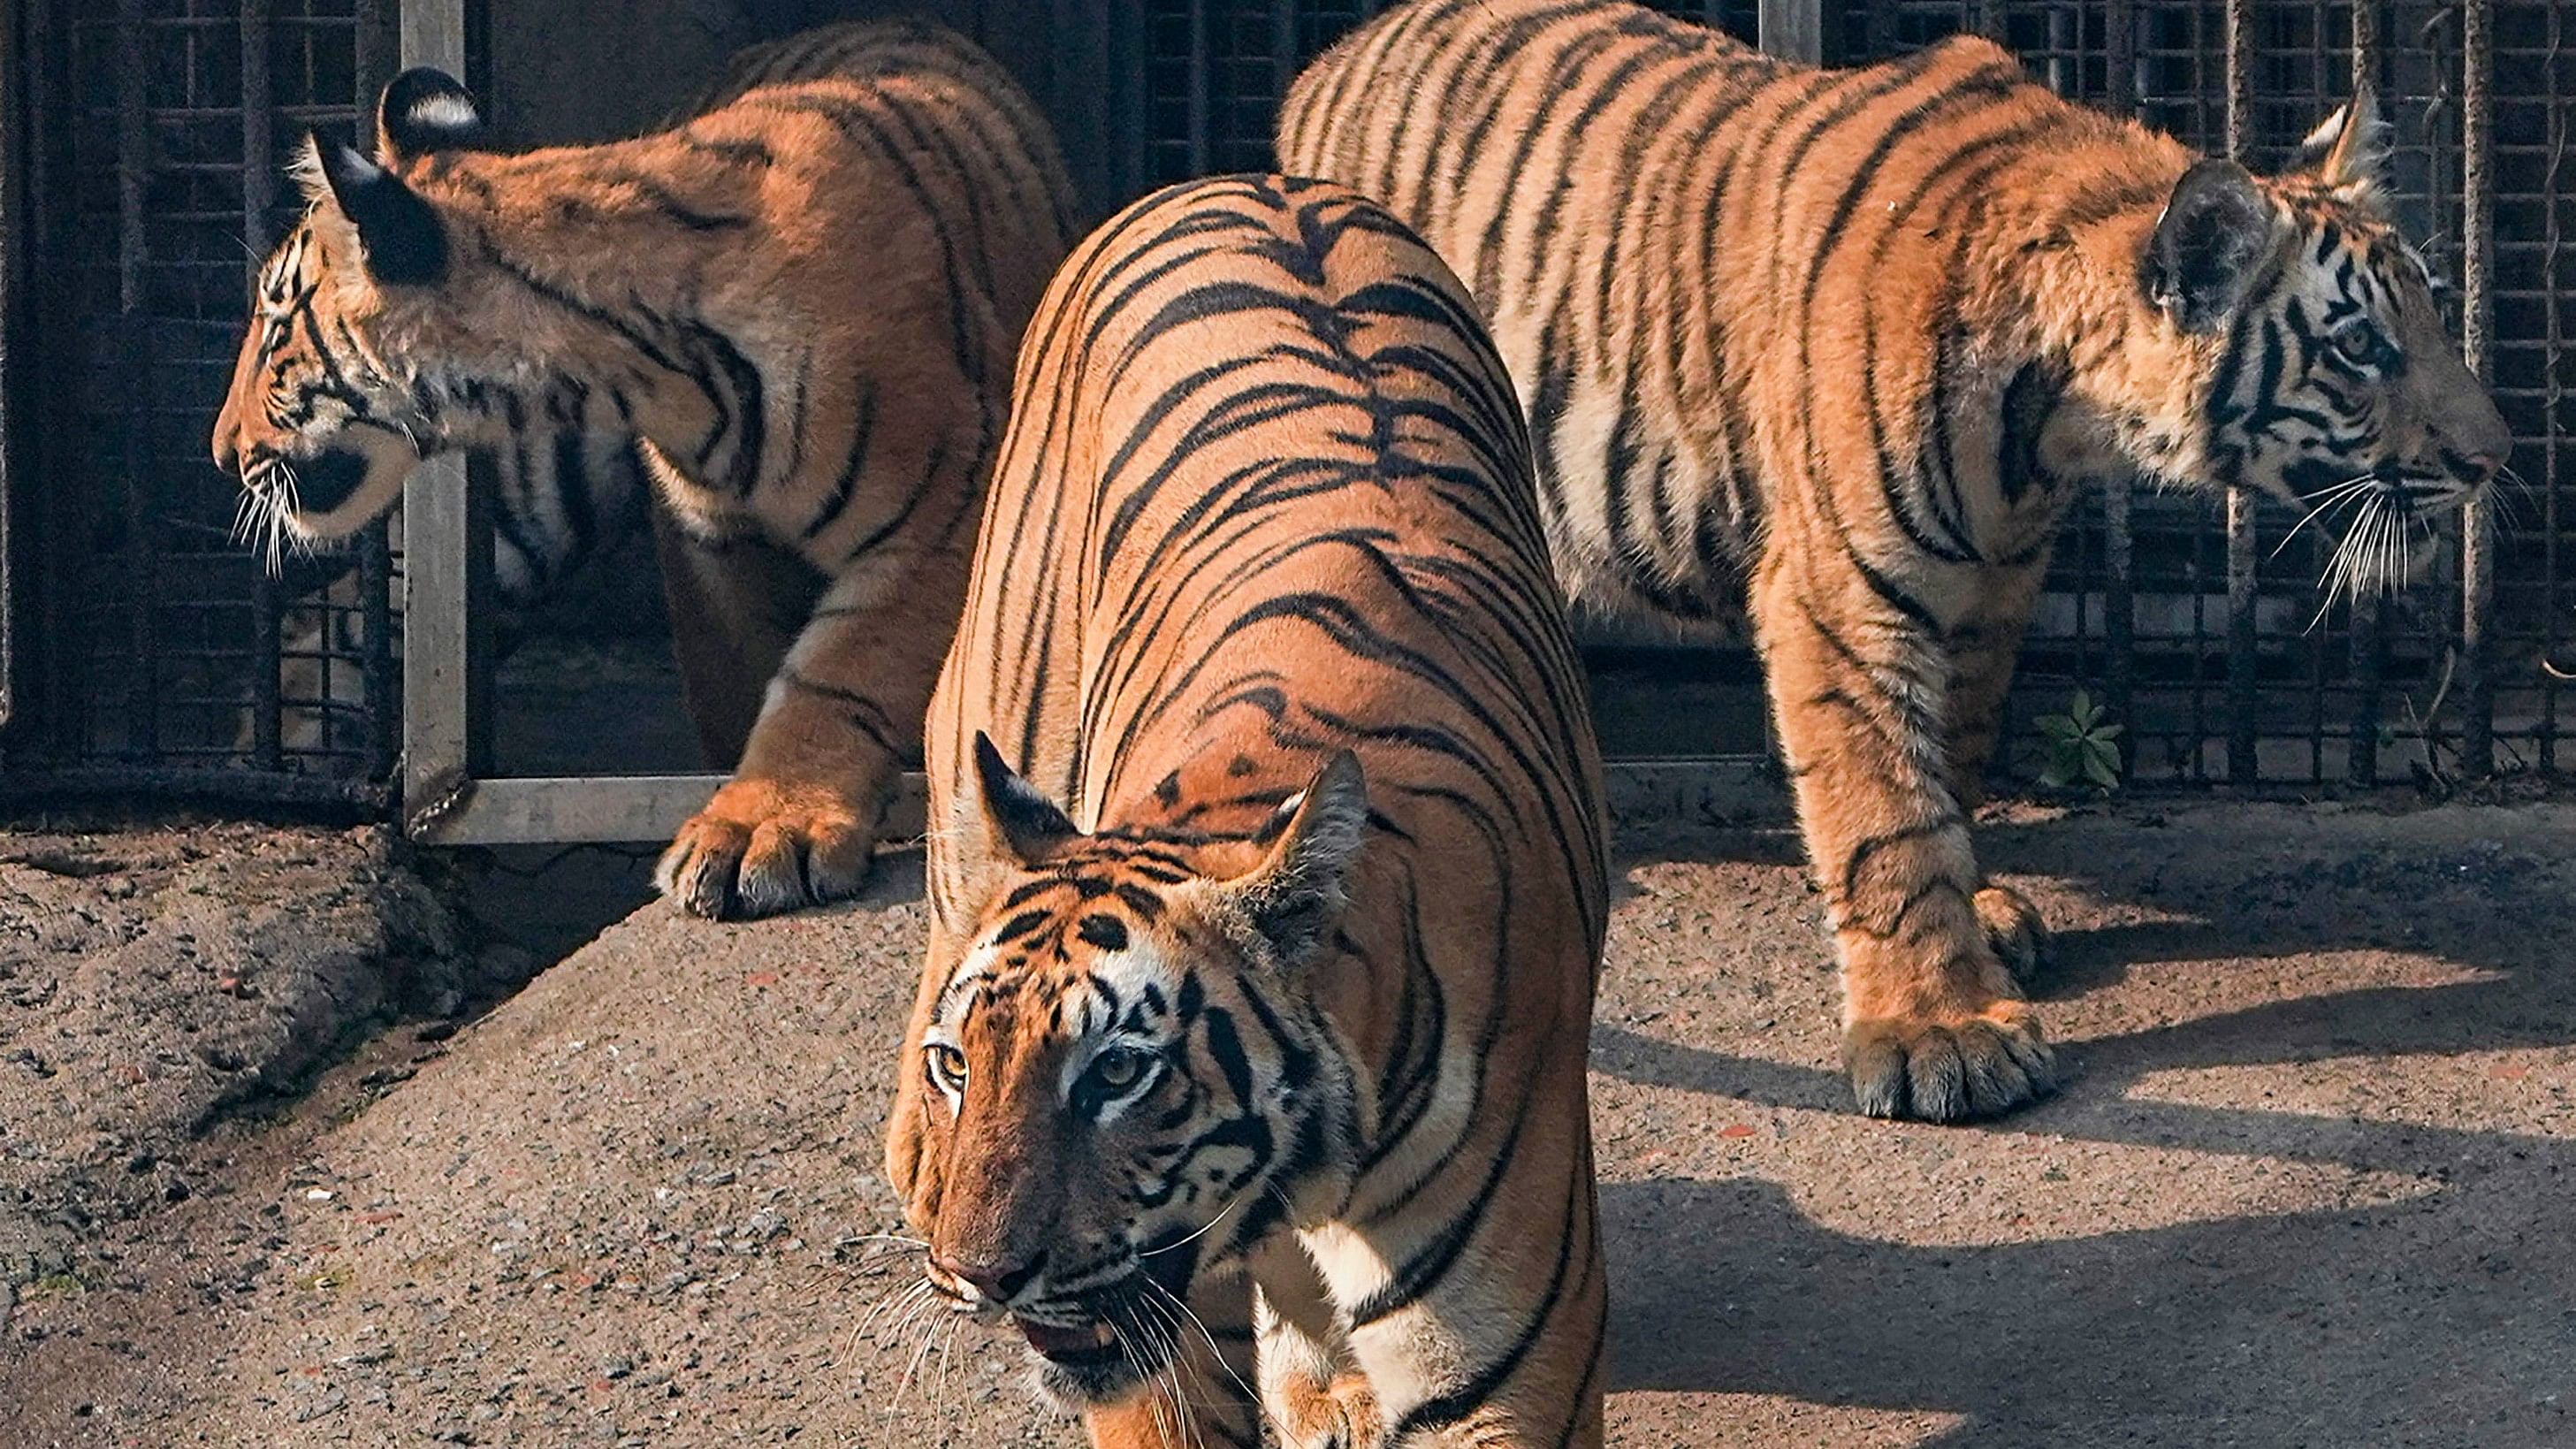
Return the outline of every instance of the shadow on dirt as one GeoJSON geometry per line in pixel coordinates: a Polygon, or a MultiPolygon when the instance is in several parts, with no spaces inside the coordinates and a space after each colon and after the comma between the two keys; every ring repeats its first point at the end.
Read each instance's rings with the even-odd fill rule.
{"type": "MultiPolygon", "coordinates": [[[[2370,818],[2317,829],[2313,817],[2253,814],[2218,832],[2164,832],[2102,820],[1982,830],[1979,847],[1997,871],[2034,874],[2110,923],[2064,934],[2043,997],[2067,1000],[2152,972],[2188,1000],[2234,976],[2237,991],[2306,956],[2305,987],[2331,982],[2336,953],[2397,951],[2479,973],[2444,985],[2358,987],[2240,1006],[2062,1046],[2073,1076],[2058,1098],[1970,1133],[1970,1144],[2015,1137],[2214,1154],[2257,1174],[2269,1158],[2413,1180],[2418,1196],[2044,1241],[1929,1248],[1852,1236],[1813,1222],[1771,1181],[1665,1179],[1604,1185],[1603,1198],[1619,1295],[1613,1314],[1615,1379],[1620,1389],[1774,1394],[1808,1402],[1956,1412],[1966,1421],[1933,1443],[2562,1444],[2576,1436],[2576,1256],[2564,1250],[2576,1145],[2561,1136],[2425,1125],[2386,1115],[2202,1106],[2133,1096],[2157,1072],[2326,1063],[2420,1077],[2449,1055],[2576,1045],[2576,973],[2563,968],[2571,853],[2561,831],[2500,814],[2370,818]]],[[[1777,1107],[1849,1112],[1839,1072],[1684,1046],[1614,1025],[1594,1033],[1594,1069],[1623,1081],[1777,1107]]],[[[1855,1166],[1883,1190],[1903,1191],[1907,1169],[1855,1166]]],[[[1900,1233],[1912,1219],[1901,1207],[1872,1214],[1900,1233]]],[[[2566,1087],[2531,1085],[2563,1105],[2566,1087]]]]}

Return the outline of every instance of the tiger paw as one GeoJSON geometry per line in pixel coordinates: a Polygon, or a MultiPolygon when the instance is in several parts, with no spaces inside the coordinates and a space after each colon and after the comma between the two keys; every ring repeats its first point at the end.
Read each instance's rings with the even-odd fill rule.
{"type": "Polygon", "coordinates": [[[2050,935],[2036,907],[2025,897],[2009,887],[1990,884],[1975,893],[1974,908],[1989,945],[2017,983],[2027,991],[2050,960],[2050,935]]]}
{"type": "Polygon", "coordinates": [[[1276,1388],[1273,1421],[1282,1436],[1283,1449],[1378,1449],[1384,1439],[1384,1416],[1364,1375],[1343,1372],[1327,1384],[1296,1376],[1276,1388]]]}
{"type": "Polygon", "coordinates": [[[838,790],[752,778],[730,781],[680,830],[657,864],[656,888],[686,913],[712,919],[752,919],[851,898],[864,887],[872,866],[878,812],[838,790]]]}
{"type": "Polygon", "coordinates": [[[2043,1038],[2035,1012],[2024,1002],[2003,999],[1974,1015],[1955,1020],[1888,1018],[1857,1021],[1845,1030],[1843,1060],[1860,1110],[1868,1116],[1950,1123],[1997,1115],[2046,1096],[2056,1085],[2054,1056],[2043,1038]]]}

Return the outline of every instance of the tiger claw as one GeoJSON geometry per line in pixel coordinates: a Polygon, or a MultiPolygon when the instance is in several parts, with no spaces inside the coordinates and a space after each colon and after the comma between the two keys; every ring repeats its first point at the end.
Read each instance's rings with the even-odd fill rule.
{"type": "Polygon", "coordinates": [[[2018,985],[2027,991],[2051,961],[2051,936],[2035,905],[2011,887],[1989,884],[1975,893],[1974,910],[1992,949],[2018,985]]]}
{"type": "Polygon", "coordinates": [[[837,791],[754,780],[731,781],[679,831],[657,865],[655,887],[685,913],[709,919],[754,919],[852,898],[863,889],[873,865],[874,816],[837,791]]]}
{"type": "Polygon", "coordinates": [[[1954,1022],[1894,1019],[1856,1021],[1845,1033],[1843,1056],[1859,1109],[1868,1116],[1947,1123],[1996,1116],[2048,1095],[2058,1085],[2055,1058],[2042,1036],[2036,1016],[2024,1002],[2000,1001],[1982,1013],[1954,1022]]]}

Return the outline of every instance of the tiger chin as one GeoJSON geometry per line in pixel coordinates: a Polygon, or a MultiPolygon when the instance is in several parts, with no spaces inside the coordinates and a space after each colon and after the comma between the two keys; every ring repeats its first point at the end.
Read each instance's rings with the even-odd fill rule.
{"type": "Polygon", "coordinates": [[[685,701],[708,761],[733,775],[675,835],[654,876],[664,896],[696,916],[756,917],[850,898],[865,886],[892,787],[919,747],[919,725],[960,597],[1020,330],[1071,237],[1075,198],[1046,124],[1006,72],[955,33],[920,21],[836,27],[754,55],[693,114],[631,141],[510,153],[494,149],[471,94],[437,70],[406,70],[381,93],[369,148],[309,135],[293,169],[308,208],[260,268],[236,365],[211,438],[216,465],[242,480],[245,527],[274,553],[341,540],[390,509],[425,454],[476,449],[509,453],[517,481],[557,480],[542,507],[522,487],[500,511],[504,525],[527,525],[561,507],[562,533],[495,552],[543,574],[575,560],[600,530],[652,513],[685,701]],[[596,507],[599,486],[651,489],[616,511],[596,507]]]}
{"type": "Polygon", "coordinates": [[[1048,1397],[1082,1414],[1100,1449],[1195,1443],[1599,1445],[1603,1288],[1583,1068],[1607,905],[1598,757],[1562,599],[1551,578],[1511,386],[1459,282],[1398,221],[1347,188],[1279,177],[1221,177],[1140,200],[1075,250],[1032,324],[968,600],[929,720],[931,942],[898,1072],[887,1168],[926,1247],[927,1280],[961,1310],[1012,1320],[1048,1397]]]}
{"type": "Polygon", "coordinates": [[[2054,95],[1992,42],[1957,36],[1883,64],[1829,73],[1766,55],[1716,31],[1616,0],[1406,0],[1353,31],[1294,82],[1279,117],[1283,165],[1374,189],[1470,282],[1525,399],[1558,574],[1576,605],[1695,632],[1749,611],[1780,751],[1843,970],[1843,1068],[1863,1112],[1941,1122],[1995,1116],[2049,1094],[2059,1067],[2027,992],[2045,933],[2029,902],[1984,876],[1970,834],[2021,644],[2068,504],[2097,479],[2273,497],[2337,539],[2322,583],[2329,593],[2378,594],[2402,582],[2409,536],[2480,495],[2511,451],[2505,420],[2446,336],[2439,306],[2384,197],[2385,133],[2366,94],[2320,126],[2293,167],[2266,176],[2054,95]]]}

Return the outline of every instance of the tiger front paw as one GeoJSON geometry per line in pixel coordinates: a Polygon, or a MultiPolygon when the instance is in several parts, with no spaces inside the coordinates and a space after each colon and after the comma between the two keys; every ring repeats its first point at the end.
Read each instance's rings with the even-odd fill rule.
{"type": "Polygon", "coordinates": [[[684,825],[659,861],[654,882],[661,894],[689,914],[712,919],[752,919],[851,898],[863,888],[870,873],[879,812],[842,791],[825,786],[795,785],[755,778],[737,778],[720,789],[705,808],[684,825]]]}
{"type": "Polygon", "coordinates": [[[2022,989],[2029,990],[2050,959],[2051,936],[2038,910],[2026,897],[2009,887],[1989,883],[1974,895],[1974,910],[1990,947],[2022,989]]]}
{"type": "Polygon", "coordinates": [[[1976,1014],[1953,1020],[1905,1018],[1863,1019],[1846,1028],[1842,1056],[1860,1111],[1869,1116],[1945,1123],[1995,1116],[2046,1096],[2056,1085],[2055,1059],[2027,1002],[1999,1000],[1976,1014]]]}
{"type": "Polygon", "coordinates": [[[1346,1372],[1326,1383],[1300,1378],[1279,1386],[1273,1419],[1285,1449],[1379,1449],[1385,1439],[1385,1418],[1365,1376],[1346,1372]]]}

